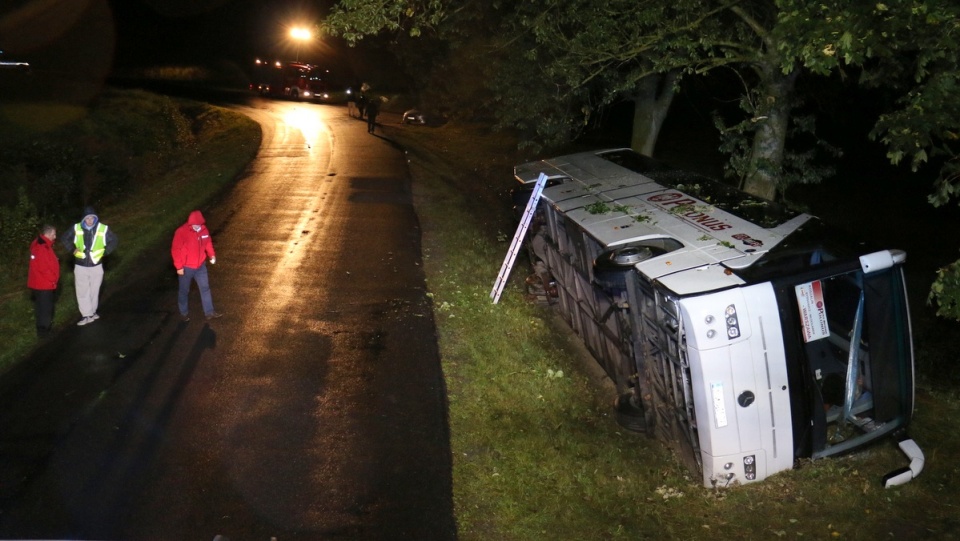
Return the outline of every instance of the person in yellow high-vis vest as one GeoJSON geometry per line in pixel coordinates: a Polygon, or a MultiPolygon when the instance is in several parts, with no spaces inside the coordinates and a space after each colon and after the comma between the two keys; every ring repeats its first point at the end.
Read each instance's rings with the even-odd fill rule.
{"type": "Polygon", "coordinates": [[[97,215],[92,207],[87,207],[80,222],[65,231],[61,239],[62,243],[74,255],[74,270],[76,297],[81,318],[77,325],[86,325],[99,319],[98,310],[100,289],[102,284],[104,273],[102,262],[104,256],[114,251],[118,243],[117,237],[107,225],[100,222],[97,215]]]}

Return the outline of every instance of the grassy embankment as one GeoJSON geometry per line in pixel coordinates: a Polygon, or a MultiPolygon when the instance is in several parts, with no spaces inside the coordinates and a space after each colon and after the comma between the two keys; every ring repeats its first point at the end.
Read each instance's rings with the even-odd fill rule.
{"type": "Polygon", "coordinates": [[[478,127],[451,124],[440,128],[387,128],[385,133],[409,149],[417,211],[423,225],[425,269],[434,304],[449,395],[456,512],[462,540],[599,539],[956,539],[960,498],[954,487],[960,479],[960,400],[955,392],[920,390],[912,433],[926,453],[927,467],[918,479],[901,487],[883,490],[879,478],[906,462],[892,443],[884,443],[854,456],[808,463],[757,484],[723,490],[706,489],[654,440],[621,430],[611,415],[612,394],[593,383],[582,363],[584,354],[563,324],[547,310],[525,301],[521,285],[527,270],[519,263],[499,305],[492,305],[488,296],[513,234],[504,193],[511,186],[511,167],[516,159],[511,143],[478,127]]]}
{"type": "MultiPolygon", "coordinates": [[[[83,207],[92,203],[104,222],[116,231],[120,241],[118,249],[103,262],[109,273],[104,287],[129,279],[137,256],[170,236],[191,209],[199,207],[233,181],[255,154],[259,146],[260,127],[247,117],[220,108],[193,102],[173,102],[168,98],[137,91],[110,92],[105,94],[94,107],[89,108],[50,103],[20,104],[0,106],[0,140],[11,143],[25,140],[35,145],[72,152],[85,141],[102,153],[96,157],[99,170],[131,172],[119,193],[86,194],[90,199],[68,202],[67,216],[53,223],[61,232],[78,220],[83,207]],[[156,132],[157,114],[181,115],[185,133],[178,134],[179,144],[154,139],[164,136],[156,132]],[[135,157],[110,150],[125,148],[133,141],[140,140],[161,150],[147,151],[135,157]]],[[[22,245],[23,259],[5,267],[0,285],[0,335],[5,337],[0,353],[0,374],[36,346],[32,302],[25,286],[27,245],[22,245]]],[[[55,326],[72,325],[78,317],[70,255],[57,246],[62,268],[55,326]]],[[[42,195],[55,201],[64,195],[56,191],[42,195]]],[[[92,179],[82,179],[88,185],[92,179]]]]}

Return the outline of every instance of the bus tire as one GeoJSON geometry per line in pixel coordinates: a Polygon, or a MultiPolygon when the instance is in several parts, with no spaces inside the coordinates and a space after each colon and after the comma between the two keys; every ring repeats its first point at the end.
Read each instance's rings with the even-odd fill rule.
{"type": "Polygon", "coordinates": [[[634,393],[629,392],[619,396],[616,400],[614,406],[617,423],[622,427],[633,432],[642,433],[647,431],[647,424],[644,409],[637,402],[634,393]]]}

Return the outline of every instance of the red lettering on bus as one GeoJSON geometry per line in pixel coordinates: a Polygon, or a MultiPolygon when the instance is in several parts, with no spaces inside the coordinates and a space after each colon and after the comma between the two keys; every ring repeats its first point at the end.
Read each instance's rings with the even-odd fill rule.
{"type": "Polygon", "coordinates": [[[654,195],[648,198],[649,201],[657,202],[668,201],[683,197],[683,195],[679,193],[666,193],[654,195]]]}
{"type": "MultiPolygon", "coordinates": [[[[683,217],[713,231],[721,231],[733,227],[703,212],[693,210],[682,214],[683,217]]],[[[696,205],[697,201],[677,192],[669,192],[654,195],[647,198],[648,201],[654,202],[665,208],[671,206],[696,205]]]]}
{"type": "Polygon", "coordinates": [[[666,201],[660,202],[661,206],[665,207],[669,205],[692,205],[697,204],[695,200],[687,198],[688,199],[679,199],[670,201],[666,201]]]}

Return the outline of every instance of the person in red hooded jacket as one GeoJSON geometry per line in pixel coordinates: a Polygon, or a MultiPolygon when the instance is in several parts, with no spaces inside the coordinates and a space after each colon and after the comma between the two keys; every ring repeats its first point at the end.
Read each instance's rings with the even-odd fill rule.
{"type": "Polygon", "coordinates": [[[188,297],[192,282],[196,281],[200,293],[203,310],[208,320],[223,316],[214,309],[206,265],[208,257],[211,265],[216,263],[216,255],[210,233],[205,224],[205,220],[200,210],[194,210],[190,214],[186,223],[177,228],[174,235],[171,250],[174,266],[178,275],[179,286],[178,297],[178,306],[182,321],[189,321],[188,297]]]}
{"type": "Polygon", "coordinates": [[[37,334],[42,338],[49,334],[53,322],[55,295],[60,275],[60,262],[53,248],[56,237],[56,229],[50,225],[44,225],[36,239],[31,243],[27,285],[32,292],[34,302],[37,334]]]}

